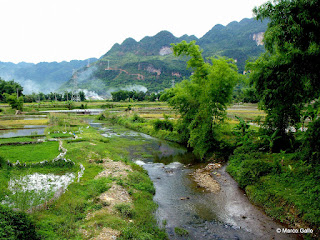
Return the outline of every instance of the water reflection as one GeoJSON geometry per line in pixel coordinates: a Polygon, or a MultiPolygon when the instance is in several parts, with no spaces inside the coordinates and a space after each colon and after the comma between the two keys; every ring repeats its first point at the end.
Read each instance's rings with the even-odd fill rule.
{"type": "Polygon", "coordinates": [[[37,135],[43,135],[46,127],[48,126],[44,125],[25,125],[23,129],[14,129],[0,130],[0,138],[6,138],[19,137],[37,135]]]}

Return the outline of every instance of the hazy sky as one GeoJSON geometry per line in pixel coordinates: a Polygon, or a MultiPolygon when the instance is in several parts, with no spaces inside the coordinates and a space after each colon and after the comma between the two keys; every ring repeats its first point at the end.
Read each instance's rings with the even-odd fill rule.
{"type": "Polygon", "coordinates": [[[165,0],[159,1],[141,0],[14,0],[0,0],[0,34],[0,61],[21,62],[62,61],[76,59],[80,60],[92,57],[98,58],[104,54],[116,43],[122,43],[126,38],[131,37],[139,41],[145,36],[152,36],[163,30],[168,30],[178,37],[185,34],[194,35],[200,38],[216,24],[221,24],[225,25],[232,21],[239,21],[244,18],[251,18],[254,6],[260,5],[268,0],[165,0]]]}

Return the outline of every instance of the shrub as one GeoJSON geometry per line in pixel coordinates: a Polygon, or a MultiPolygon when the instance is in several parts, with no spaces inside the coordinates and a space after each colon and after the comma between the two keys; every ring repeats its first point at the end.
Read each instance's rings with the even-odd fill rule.
{"type": "Polygon", "coordinates": [[[181,236],[185,236],[189,235],[189,232],[186,230],[182,228],[176,227],[175,226],[174,230],[177,235],[181,236]]]}
{"type": "Polygon", "coordinates": [[[320,156],[320,118],[318,118],[311,123],[309,124],[307,132],[306,131],[305,145],[307,149],[307,156],[308,160],[312,163],[317,163],[318,160],[319,162],[320,156]]]}
{"type": "Polygon", "coordinates": [[[88,108],[86,103],[85,105],[83,104],[81,104],[80,109],[87,109],[88,108]]]}
{"type": "Polygon", "coordinates": [[[261,160],[246,160],[242,162],[239,177],[239,184],[242,189],[248,185],[252,185],[255,182],[259,180],[259,178],[268,174],[272,172],[273,168],[272,164],[261,160]]]}
{"type": "Polygon", "coordinates": [[[135,113],[132,118],[131,121],[133,122],[140,123],[144,123],[145,121],[145,119],[141,117],[137,114],[135,113]]]}
{"type": "Polygon", "coordinates": [[[105,113],[101,113],[98,117],[98,120],[105,120],[106,118],[107,117],[103,114],[105,113]]]}
{"type": "Polygon", "coordinates": [[[148,175],[142,172],[131,172],[130,174],[129,172],[127,184],[139,190],[145,191],[150,193],[154,195],[155,194],[155,190],[153,184],[153,183],[148,176],[148,175]]]}
{"type": "Polygon", "coordinates": [[[119,204],[118,204],[114,206],[115,210],[116,210],[120,213],[122,217],[128,218],[132,218],[133,214],[133,211],[131,205],[123,203],[119,204]]]}
{"type": "Polygon", "coordinates": [[[6,163],[5,159],[4,158],[0,156],[0,169],[4,167],[6,163]]]}
{"type": "Polygon", "coordinates": [[[161,129],[162,130],[174,131],[173,130],[173,123],[170,121],[166,119],[165,120],[161,120],[157,119],[153,124],[155,130],[157,131],[161,129]]]}
{"type": "Polygon", "coordinates": [[[37,235],[35,230],[35,226],[33,222],[31,220],[28,215],[22,212],[15,212],[6,206],[0,205],[0,239],[4,239],[13,240],[17,239],[22,240],[29,240],[40,239],[37,235]]]}

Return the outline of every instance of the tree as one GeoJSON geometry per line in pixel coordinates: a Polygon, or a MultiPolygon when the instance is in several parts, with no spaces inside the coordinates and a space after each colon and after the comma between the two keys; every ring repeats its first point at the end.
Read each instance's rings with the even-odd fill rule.
{"type": "Polygon", "coordinates": [[[85,93],[82,91],[80,91],[79,94],[80,97],[80,101],[85,101],[86,100],[85,93]]]}
{"type": "Polygon", "coordinates": [[[5,93],[8,94],[18,93],[19,97],[20,96],[22,95],[23,87],[18,83],[14,82],[14,80],[8,81],[6,81],[0,78],[0,101],[5,101],[5,93]]]}
{"type": "Polygon", "coordinates": [[[217,147],[219,142],[216,134],[219,128],[219,124],[225,119],[226,114],[225,110],[231,99],[233,89],[239,77],[236,66],[233,60],[224,58],[210,58],[212,64],[205,62],[202,56],[202,52],[199,47],[194,41],[188,43],[184,41],[178,44],[172,44],[175,56],[189,56],[190,58],[186,65],[194,71],[189,80],[185,80],[178,84],[170,92],[171,97],[168,102],[177,109],[181,115],[178,125],[178,132],[184,142],[194,149],[194,153],[202,158],[211,150],[217,147]]]}
{"type": "Polygon", "coordinates": [[[262,55],[253,63],[247,64],[247,70],[251,71],[250,77],[256,89],[261,102],[262,108],[267,112],[266,121],[267,129],[270,135],[277,131],[279,137],[278,141],[274,145],[274,150],[278,151],[282,148],[286,148],[290,138],[287,132],[288,126],[297,126],[301,121],[301,117],[305,107],[313,101],[319,101],[320,91],[320,84],[319,80],[320,74],[320,63],[319,59],[320,55],[320,2],[317,0],[278,0],[272,2],[270,1],[254,9],[255,18],[259,20],[269,19],[268,28],[264,36],[264,40],[266,52],[262,55]]]}
{"type": "Polygon", "coordinates": [[[112,100],[117,102],[123,100],[123,101],[127,99],[129,96],[129,92],[124,90],[118,90],[120,91],[113,92],[111,93],[112,97],[112,100]]]}
{"type": "Polygon", "coordinates": [[[23,105],[24,101],[23,96],[17,97],[17,93],[16,95],[15,93],[10,95],[10,94],[5,93],[5,97],[7,102],[12,108],[12,109],[16,109],[22,111],[23,109],[23,105]]]}

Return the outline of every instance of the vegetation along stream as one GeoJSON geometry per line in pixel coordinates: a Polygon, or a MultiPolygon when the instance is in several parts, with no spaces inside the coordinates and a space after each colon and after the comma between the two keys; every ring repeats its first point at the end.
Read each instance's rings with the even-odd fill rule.
{"type": "MultiPolygon", "coordinates": [[[[237,184],[225,170],[225,165],[210,174],[214,175],[221,188],[219,192],[210,192],[196,183],[191,174],[205,166],[196,163],[195,156],[180,145],[158,139],[145,134],[137,132],[114,125],[107,125],[90,122],[91,126],[101,130],[101,134],[107,138],[124,138],[130,141],[143,142],[138,145],[129,144],[130,147],[124,147],[123,151],[128,151],[130,159],[147,170],[150,177],[154,184],[156,191],[154,201],[159,205],[156,215],[159,225],[165,227],[170,239],[277,239],[276,229],[284,227],[265,215],[261,210],[251,204],[243,192],[237,184]]],[[[296,235],[281,235],[281,239],[295,239],[296,235]]]]}

